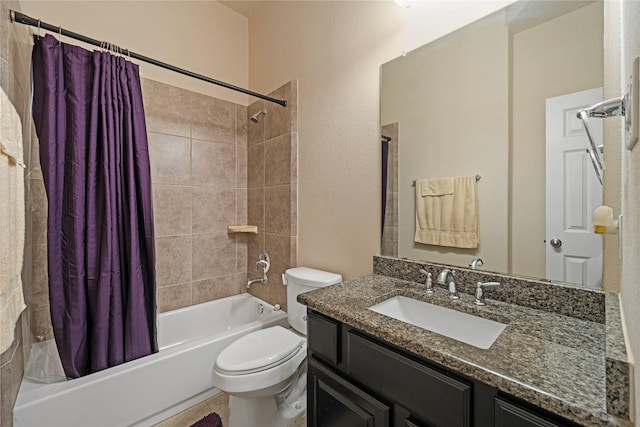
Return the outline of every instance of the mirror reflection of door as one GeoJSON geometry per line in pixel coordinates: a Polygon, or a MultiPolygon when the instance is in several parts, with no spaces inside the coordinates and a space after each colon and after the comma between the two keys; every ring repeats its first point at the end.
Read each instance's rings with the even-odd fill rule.
{"type": "MultiPolygon", "coordinates": [[[[566,95],[547,99],[546,105],[546,274],[548,279],[572,283],[594,288],[602,288],[602,253],[603,243],[602,236],[593,232],[592,223],[592,212],[602,204],[602,187],[597,178],[587,151],[588,141],[582,122],[575,116],[578,110],[594,104],[604,99],[602,87],[566,95]]],[[[591,123],[598,141],[603,141],[603,120],[593,119],[591,123]]]]}

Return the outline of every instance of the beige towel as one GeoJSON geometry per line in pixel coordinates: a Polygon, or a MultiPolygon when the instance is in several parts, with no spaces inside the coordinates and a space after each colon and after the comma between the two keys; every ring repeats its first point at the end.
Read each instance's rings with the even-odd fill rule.
{"type": "Polygon", "coordinates": [[[424,179],[419,181],[421,190],[421,194],[423,197],[428,196],[438,196],[449,195],[453,194],[454,186],[454,178],[436,178],[432,179],[424,179]]]}
{"type": "Polygon", "coordinates": [[[479,243],[477,185],[475,176],[465,177],[429,179],[423,179],[416,181],[416,229],[414,238],[415,242],[426,244],[444,246],[464,248],[477,248],[479,243]]]}
{"type": "Polygon", "coordinates": [[[22,141],[22,128],[19,116],[4,91],[0,88],[0,354],[10,347],[13,341],[15,324],[25,307],[22,288],[21,273],[23,262],[23,256],[25,231],[24,171],[22,141]]]}

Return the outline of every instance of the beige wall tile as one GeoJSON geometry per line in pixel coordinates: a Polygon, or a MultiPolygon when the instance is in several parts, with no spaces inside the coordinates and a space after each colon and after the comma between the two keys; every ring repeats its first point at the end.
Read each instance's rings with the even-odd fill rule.
{"type": "Polygon", "coordinates": [[[192,236],[166,236],[164,237],[156,237],[156,273],[158,286],[163,286],[181,283],[190,282],[192,278],[192,236]]]}
{"type": "Polygon", "coordinates": [[[260,253],[265,249],[265,234],[261,232],[262,233],[248,235],[247,243],[248,247],[248,251],[247,255],[248,259],[247,270],[248,277],[255,278],[259,276],[260,272],[256,268],[256,262],[258,261],[260,253]]]}
{"type": "Polygon", "coordinates": [[[248,224],[248,212],[247,214],[248,202],[247,197],[248,190],[240,188],[236,190],[237,197],[236,198],[237,205],[236,212],[236,224],[242,225],[244,224],[248,224]]]}
{"type": "MultiPolygon", "coordinates": [[[[291,262],[291,240],[290,236],[265,233],[265,247],[271,259],[271,268],[270,273],[272,280],[266,285],[272,288],[271,297],[274,297],[276,302],[281,304],[286,312],[286,289],[282,284],[281,276],[288,268],[292,267],[291,262]]],[[[273,304],[272,300],[268,302],[273,304]]]]}
{"type": "Polygon", "coordinates": [[[215,143],[208,141],[192,140],[192,161],[191,184],[196,185],[215,186],[221,188],[236,188],[236,150],[235,146],[227,144],[215,143]]]}
{"type": "Polygon", "coordinates": [[[32,333],[37,337],[40,336],[47,340],[49,339],[53,339],[53,330],[51,322],[51,316],[50,311],[48,305],[46,308],[30,311],[30,325],[32,333]]]}
{"type": "Polygon", "coordinates": [[[236,271],[247,273],[248,257],[248,243],[249,235],[245,233],[236,234],[236,255],[237,259],[236,264],[236,271]]]}
{"type": "Polygon", "coordinates": [[[30,246],[32,260],[37,260],[39,261],[31,264],[31,280],[24,290],[27,301],[28,309],[32,311],[45,308],[49,306],[48,272],[47,259],[47,245],[45,243],[30,246]]]}
{"type": "Polygon", "coordinates": [[[299,133],[295,132],[291,134],[291,154],[290,163],[291,167],[290,174],[291,174],[290,179],[290,183],[297,186],[298,178],[298,134],[299,133]]]}
{"type": "Polygon", "coordinates": [[[192,285],[192,292],[193,304],[197,304],[238,294],[242,292],[238,285],[236,275],[228,275],[200,281],[194,281],[192,285]]]}
{"type": "Polygon", "coordinates": [[[2,1],[0,4],[0,15],[3,19],[0,22],[0,59],[8,61],[9,55],[9,31],[10,21],[6,18],[9,14],[9,9],[8,2],[2,1]]]}
{"type": "Polygon", "coordinates": [[[279,105],[271,103],[268,107],[268,113],[265,122],[265,139],[267,140],[293,132],[297,131],[297,121],[295,118],[297,115],[297,83],[294,81],[286,84],[272,92],[270,95],[275,98],[287,100],[287,107],[282,107],[279,105]]]}
{"type": "Polygon", "coordinates": [[[148,132],[155,132],[186,137],[191,137],[190,112],[190,92],[180,88],[143,78],[141,81],[145,111],[146,124],[148,132]]]}
{"type": "Polygon", "coordinates": [[[270,233],[285,234],[289,235],[291,232],[291,185],[283,185],[281,186],[269,187],[265,188],[265,231],[270,233]]]}
{"type": "Polygon", "coordinates": [[[193,259],[192,274],[193,280],[201,280],[235,273],[236,269],[236,257],[235,236],[224,233],[208,233],[210,234],[193,235],[193,259]]]}
{"type": "Polygon", "coordinates": [[[292,152],[291,133],[268,140],[264,143],[265,185],[269,186],[289,184],[291,180],[291,162],[292,152]]]}
{"type": "Polygon", "coordinates": [[[31,241],[32,244],[39,244],[47,242],[47,233],[48,203],[43,180],[37,179],[29,179],[29,193],[27,197],[30,208],[30,223],[31,241]]]}
{"type": "Polygon", "coordinates": [[[158,133],[148,132],[149,144],[149,149],[152,183],[159,184],[184,185],[190,183],[191,163],[191,143],[189,138],[180,137],[158,133]]]}
{"type": "Polygon", "coordinates": [[[265,225],[265,192],[264,188],[247,189],[248,211],[248,224],[258,226],[259,232],[263,232],[265,225]]]}
{"type": "Polygon", "coordinates": [[[193,233],[225,233],[228,225],[232,225],[236,223],[236,189],[230,189],[218,190],[217,187],[193,187],[193,233]]]}
{"type": "Polygon", "coordinates": [[[261,143],[248,147],[247,154],[247,188],[253,188],[264,187],[265,183],[265,165],[264,150],[265,144],[261,143]]]}
{"type": "Polygon", "coordinates": [[[191,234],[192,224],[192,187],[182,186],[154,185],[153,190],[154,220],[155,232],[156,237],[175,235],[182,235],[191,234]]]}
{"type": "Polygon", "coordinates": [[[248,117],[247,113],[248,109],[246,106],[236,105],[236,145],[246,147],[247,145],[247,127],[248,117]]]}
{"type": "Polygon", "coordinates": [[[265,110],[266,106],[264,100],[258,100],[249,106],[247,110],[247,144],[250,146],[259,143],[264,142],[265,138],[264,132],[265,126],[265,115],[261,115],[257,124],[249,120],[250,117],[260,111],[265,110]]]}
{"type": "Polygon", "coordinates": [[[247,164],[248,160],[247,147],[245,146],[237,146],[236,154],[237,170],[237,188],[247,188],[248,184],[248,168],[247,164]]]}
{"type": "Polygon", "coordinates": [[[192,298],[191,293],[192,283],[185,283],[176,285],[160,287],[156,289],[156,295],[158,312],[160,313],[177,309],[192,305],[192,298]]]}
{"type": "Polygon", "coordinates": [[[194,92],[190,92],[191,108],[191,137],[195,139],[205,140],[236,145],[236,107],[233,103],[194,92]]]}
{"type": "Polygon", "coordinates": [[[34,310],[48,307],[48,275],[47,252],[47,243],[41,243],[39,244],[31,245],[32,262],[31,271],[31,281],[25,289],[25,294],[29,300],[28,310],[34,310]]]}

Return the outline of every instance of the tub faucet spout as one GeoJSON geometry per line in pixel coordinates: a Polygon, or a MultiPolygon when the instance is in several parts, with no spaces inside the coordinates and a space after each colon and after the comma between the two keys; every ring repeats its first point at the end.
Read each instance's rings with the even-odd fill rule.
{"type": "Polygon", "coordinates": [[[247,287],[248,288],[250,288],[252,284],[260,282],[260,283],[265,284],[268,282],[268,277],[267,279],[266,273],[262,278],[258,278],[250,280],[248,280],[247,287]]]}

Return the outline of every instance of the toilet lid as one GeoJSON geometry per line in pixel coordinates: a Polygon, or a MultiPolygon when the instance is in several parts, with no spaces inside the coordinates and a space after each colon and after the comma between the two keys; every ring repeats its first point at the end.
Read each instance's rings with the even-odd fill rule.
{"type": "Polygon", "coordinates": [[[304,339],[279,325],[248,334],[234,342],[222,351],[216,361],[216,367],[220,372],[228,374],[244,374],[267,369],[293,357],[302,347],[304,339]]]}

